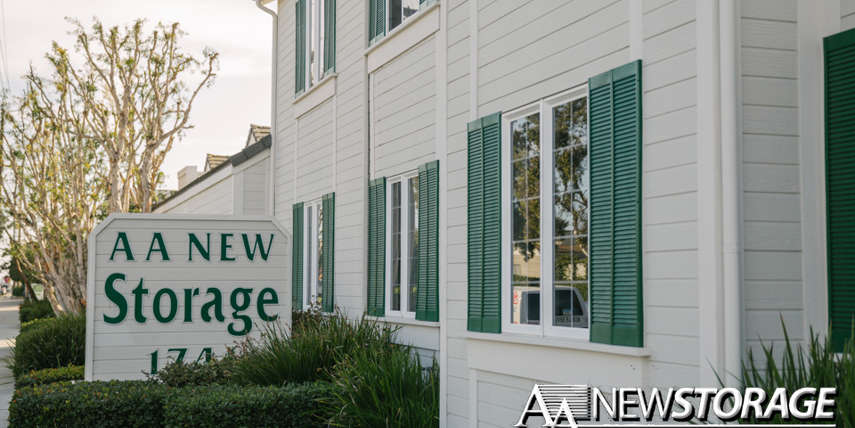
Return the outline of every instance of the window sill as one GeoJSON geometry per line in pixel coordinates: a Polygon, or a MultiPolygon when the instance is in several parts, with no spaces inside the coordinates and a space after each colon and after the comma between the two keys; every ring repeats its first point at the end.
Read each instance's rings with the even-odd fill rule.
{"type": "Polygon", "coordinates": [[[471,340],[499,342],[538,346],[609,354],[645,358],[650,356],[650,351],[646,348],[640,348],[594,343],[586,340],[523,334],[515,333],[505,333],[497,334],[473,332],[467,332],[466,337],[471,340]]]}
{"type": "Polygon", "coordinates": [[[439,11],[440,1],[435,1],[424,9],[419,11],[383,37],[378,39],[363,52],[367,59],[368,73],[372,72],[399,56],[413,46],[437,32],[440,27],[440,16],[439,11]]]}
{"type": "Polygon", "coordinates": [[[422,326],[420,327],[440,328],[440,322],[421,321],[414,318],[398,317],[379,317],[367,316],[366,318],[381,322],[401,325],[422,326]]]}
{"type": "Polygon", "coordinates": [[[336,87],[337,73],[334,72],[327,75],[316,84],[295,97],[292,103],[294,107],[294,117],[297,118],[314,108],[334,95],[336,91],[336,87]]]}

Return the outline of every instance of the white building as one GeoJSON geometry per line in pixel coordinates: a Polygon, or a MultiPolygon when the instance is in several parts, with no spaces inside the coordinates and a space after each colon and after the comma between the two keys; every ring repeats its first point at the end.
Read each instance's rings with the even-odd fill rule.
{"type": "Polygon", "coordinates": [[[534,383],[564,383],[603,386],[717,386],[716,374],[737,373],[742,356],[760,343],[782,340],[781,319],[793,339],[804,340],[810,327],[824,334],[832,321],[834,341],[844,340],[854,310],[852,233],[846,211],[855,178],[846,164],[855,107],[847,94],[855,74],[855,32],[837,34],[855,26],[855,0],[618,0],[532,1],[488,0],[260,0],[278,16],[274,40],[273,133],[271,156],[273,214],[294,229],[292,280],[296,307],[319,302],[327,311],[338,305],[354,317],[366,312],[401,326],[403,339],[436,356],[441,372],[441,419],[443,427],[513,425],[534,383]]]}
{"type": "Polygon", "coordinates": [[[206,155],[205,169],[200,173],[195,166],[186,166],[178,172],[178,189],[168,197],[158,202],[153,211],[157,213],[185,213],[231,215],[262,215],[269,214],[267,207],[270,205],[267,199],[269,192],[270,144],[269,128],[252,125],[244,149],[231,156],[206,155]]]}

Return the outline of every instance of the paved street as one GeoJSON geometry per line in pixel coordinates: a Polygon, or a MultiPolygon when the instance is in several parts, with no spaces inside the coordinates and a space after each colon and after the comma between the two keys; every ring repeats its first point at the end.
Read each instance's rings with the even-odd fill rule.
{"type": "Polygon", "coordinates": [[[7,368],[5,359],[10,355],[10,349],[13,339],[17,334],[19,329],[18,314],[18,306],[22,299],[14,298],[0,297],[0,427],[6,427],[8,424],[8,413],[9,403],[12,397],[14,390],[14,381],[11,371],[7,368]]]}

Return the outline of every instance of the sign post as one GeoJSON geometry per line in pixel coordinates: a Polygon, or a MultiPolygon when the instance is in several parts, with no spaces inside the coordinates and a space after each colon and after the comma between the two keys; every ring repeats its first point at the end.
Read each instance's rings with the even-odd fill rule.
{"type": "Polygon", "coordinates": [[[291,292],[286,279],[290,277],[290,241],[283,227],[273,217],[207,216],[160,214],[113,214],[95,228],[89,238],[87,283],[85,380],[142,379],[148,373],[154,373],[170,361],[204,361],[225,352],[226,347],[250,337],[257,337],[268,323],[291,324],[291,292]]]}

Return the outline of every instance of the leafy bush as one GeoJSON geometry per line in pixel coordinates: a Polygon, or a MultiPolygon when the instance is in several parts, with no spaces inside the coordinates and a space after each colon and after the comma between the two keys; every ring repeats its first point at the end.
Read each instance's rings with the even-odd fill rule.
{"type": "Polygon", "coordinates": [[[438,370],[435,363],[429,368],[424,368],[417,357],[409,347],[401,346],[394,346],[383,352],[357,352],[349,356],[336,367],[336,388],[334,392],[335,398],[332,405],[341,410],[333,424],[341,426],[404,427],[437,427],[439,423],[439,383],[438,370]]]}
{"type": "Polygon", "coordinates": [[[38,318],[40,319],[36,319],[29,321],[21,323],[20,332],[23,332],[28,330],[42,323],[47,322],[51,322],[56,318],[38,318]]]}
{"type": "Polygon", "coordinates": [[[173,427],[222,427],[227,426],[264,427],[317,427],[329,417],[329,409],[324,403],[330,399],[332,386],[327,383],[310,383],[298,385],[290,385],[283,387],[272,387],[221,385],[172,389],[164,403],[165,426],[173,427]]]}
{"type": "Polygon", "coordinates": [[[84,376],[84,366],[79,365],[77,366],[70,366],[32,371],[17,378],[15,382],[16,389],[28,386],[48,384],[65,381],[78,380],[82,380],[84,376]]]}
{"type": "Polygon", "coordinates": [[[12,290],[12,296],[15,297],[23,297],[24,293],[24,286],[22,285],[13,285],[12,290]]]}
{"type": "Polygon", "coordinates": [[[150,381],[70,382],[25,387],[16,391],[10,404],[9,421],[12,426],[113,427],[191,427],[250,426],[315,427],[329,418],[330,411],[326,404],[332,395],[332,385],[324,383],[270,387],[218,385],[176,388],[150,381]]]}
{"type": "Polygon", "coordinates": [[[299,317],[290,335],[279,325],[268,325],[259,340],[246,342],[241,349],[237,350],[238,360],[234,370],[236,383],[263,385],[283,385],[287,383],[300,383],[321,380],[332,380],[333,376],[332,370],[336,364],[357,350],[366,349],[379,351],[392,345],[396,330],[364,317],[358,321],[349,320],[340,312],[330,315],[322,315],[310,312],[299,317]]]}
{"type": "Polygon", "coordinates": [[[30,427],[54,426],[71,427],[155,427],[162,426],[163,416],[163,400],[168,390],[166,386],[144,381],[112,381],[108,382],[82,382],[73,384],[65,382],[27,387],[17,390],[14,395],[9,408],[9,421],[11,426],[30,427]]]}
{"type": "Polygon", "coordinates": [[[46,300],[33,300],[22,303],[19,307],[19,319],[22,324],[26,322],[38,319],[56,317],[49,301],[45,299],[46,300]]]}
{"type": "MultiPolygon", "coordinates": [[[[784,325],[785,348],[782,356],[776,361],[773,345],[761,344],[765,365],[758,365],[750,349],[742,368],[743,387],[759,387],[766,391],[767,397],[771,397],[775,388],[783,387],[790,391],[805,387],[837,387],[835,426],[851,428],[855,426],[855,334],[851,337],[845,345],[842,353],[834,353],[829,336],[824,340],[820,339],[811,328],[809,343],[806,350],[798,344],[792,344],[784,325]]],[[[771,420],[745,420],[744,423],[792,423],[792,421],[783,421],[779,416],[771,420]]],[[[828,421],[817,421],[814,423],[828,423],[828,421]]],[[[800,424],[807,423],[801,420],[800,424]]]]}
{"type": "Polygon", "coordinates": [[[16,377],[34,370],[64,367],[70,365],[83,365],[85,357],[85,315],[67,315],[40,322],[21,332],[16,338],[9,365],[16,377]]]}
{"type": "Polygon", "coordinates": [[[191,362],[175,361],[158,370],[154,376],[149,376],[152,380],[163,383],[171,387],[200,386],[228,383],[231,378],[235,360],[232,356],[220,359],[213,359],[208,362],[191,362]]]}

